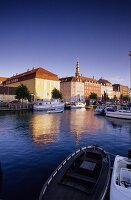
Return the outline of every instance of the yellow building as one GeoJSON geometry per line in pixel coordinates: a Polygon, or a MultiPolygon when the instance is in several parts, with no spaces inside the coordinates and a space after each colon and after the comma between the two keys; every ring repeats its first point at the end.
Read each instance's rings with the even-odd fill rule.
{"type": "Polygon", "coordinates": [[[51,99],[51,93],[54,88],[60,90],[60,83],[59,79],[57,75],[50,72],[42,68],[38,68],[34,69],[34,68],[31,70],[27,70],[26,72],[19,74],[17,74],[9,78],[5,81],[4,80],[3,84],[10,87],[17,87],[21,84],[26,85],[30,92],[34,100],[39,99],[51,99]]]}

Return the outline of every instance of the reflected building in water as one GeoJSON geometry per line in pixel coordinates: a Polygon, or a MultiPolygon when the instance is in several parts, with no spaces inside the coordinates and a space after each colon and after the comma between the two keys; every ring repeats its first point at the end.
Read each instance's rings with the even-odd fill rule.
{"type": "Polygon", "coordinates": [[[67,120],[69,122],[68,127],[69,125],[70,134],[74,135],[76,139],[76,144],[78,144],[81,139],[82,137],[83,139],[83,135],[92,134],[96,134],[96,130],[98,129],[102,129],[104,127],[105,123],[103,119],[105,118],[99,118],[95,117],[93,112],[88,110],[87,112],[85,109],[81,109],[79,110],[75,110],[71,112],[70,111],[66,111],[68,112],[65,116],[65,120],[67,120]]]}
{"type": "Polygon", "coordinates": [[[42,143],[46,144],[52,142],[58,141],[59,140],[60,124],[60,116],[58,116],[40,113],[35,113],[32,118],[31,129],[32,127],[32,135],[34,142],[38,143],[42,143]]]}
{"type": "Polygon", "coordinates": [[[72,111],[68,110],[63,113],[54,114],[38,113],[34,113],[32,117],[31,127],[32,131],[32,135],[34,142],[38,143],[42,143],[46,144],[52,142],[59,142],[68,140],[70,142],[74,137],[77,145],[83,136],[84,134],[86,138],[89,133],[89,135],[94,134],[105,126],[105,119],[103,118],[97,118],[92,111],[87,111],[84,109],[79,109],[81,110],[76,110],[72,111]]]}

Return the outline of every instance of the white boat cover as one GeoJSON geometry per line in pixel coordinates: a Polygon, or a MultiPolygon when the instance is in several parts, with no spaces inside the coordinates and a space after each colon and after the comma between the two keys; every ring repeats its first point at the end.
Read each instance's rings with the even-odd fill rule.
{"type": "Polygon", "coordinates": [[[131,200],[131,169],[128,169],[127,166],[131,166],[131,162],[128,158],[116,155],[115,160],[113,168],[113,172],[111,182],[110,196],[110,200],[131,200]]]}

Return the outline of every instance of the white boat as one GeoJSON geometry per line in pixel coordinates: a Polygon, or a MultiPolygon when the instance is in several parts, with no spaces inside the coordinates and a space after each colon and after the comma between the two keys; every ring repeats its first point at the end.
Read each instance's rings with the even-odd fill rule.
{"type": "Polygon", "coordinates": [[[117,155],[115,158],[113,169],[113,172],[111,181],[110,196],[110,200],[131,200],[131,158],[129,157],[124,157],[117,155]]]}
{"type": "Polygon", "coordinates": [[[103,105],[98,105],[94,111],[95,114],[98,115],[105,115],[105,106],[103,105]]]}
{"type": "Polygon", "coordinates": [[[107,117],[111,117],[123,119],[131,119],[131,110],[125,109],[121,109],[117,110],[116,111],[114,110],[106,110],[106,115],[107,117]]]}
{"type": "Polygon", "coordinates": [[[70,104],[70,108],[73,109],[78,109],[85,108],[85,103],[80,102],[77,102],[70,104]]]}
{"type": "Polygon", "coordinates": [[[35,103],[33,106],[33,110],[36,111],[47,111],[51,109],[63,109],[64,111],[64,103],[62,102],[58,99],[55,99],[51,100],[39,100],[36,102],[35,103]]]}
{"type": "Polygon", "coordinates": [[[50,114],[57,113],[61,113],[65,110],[63,109],[51,109],[46,112],[50,114]]]}

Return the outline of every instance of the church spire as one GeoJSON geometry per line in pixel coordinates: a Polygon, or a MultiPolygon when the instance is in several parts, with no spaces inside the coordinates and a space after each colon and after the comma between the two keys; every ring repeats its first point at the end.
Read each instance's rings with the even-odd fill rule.
{"type": "Polygon", "coordinates": [[[79,59],[77,59],[76,70],[75,76],[78,77],[80,76],[80,72],[79,59]]]}

